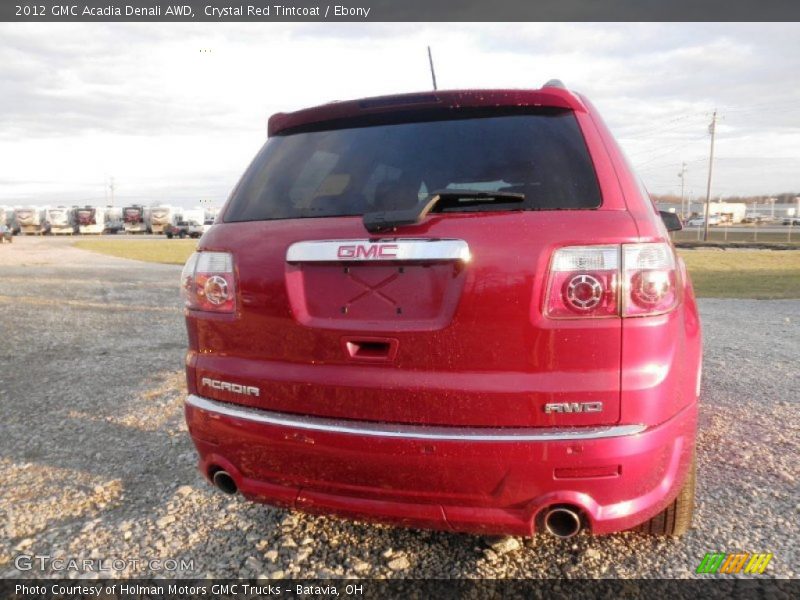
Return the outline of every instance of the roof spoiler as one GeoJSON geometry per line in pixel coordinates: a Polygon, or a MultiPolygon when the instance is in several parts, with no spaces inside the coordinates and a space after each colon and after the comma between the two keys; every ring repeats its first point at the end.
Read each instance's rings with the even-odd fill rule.
{"type": "Polygon", "coordinates": [[[585,113],[586,108],[581,98],[576,94],[568,90],[560,80],[549,80],[541,89],[504,89],[440,90],[433,92],[402,94],[336,102],[288,113],[276,113],[268,119],[268,136],[272,136],[288,130],[294,130],[318,123],[350,119],[356,117],[400,110],[417,110],[437,107],[444,110],[465,108],[516,107],[522,106],[562,108],[585,113]]]}

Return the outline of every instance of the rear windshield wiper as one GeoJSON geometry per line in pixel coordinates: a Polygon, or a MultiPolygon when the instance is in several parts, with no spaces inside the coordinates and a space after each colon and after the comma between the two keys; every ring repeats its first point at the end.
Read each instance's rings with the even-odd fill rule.
{"type": "Polygon", "coordinates": [[[440,200],[449,200],[468,206],[498,202],[498,203],[521,202],[525,201],[525,195],[521,193],[482,190],[460,189],[444,189],[432,193],[426,201],[410,209],[367,213],[363,215],[363,223],[368,232],[375,233],[401,226],[419,224],[440,200]]]}

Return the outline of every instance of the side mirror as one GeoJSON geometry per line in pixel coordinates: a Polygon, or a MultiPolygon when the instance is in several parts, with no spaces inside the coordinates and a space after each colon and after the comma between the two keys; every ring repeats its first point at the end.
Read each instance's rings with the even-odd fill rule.
{"type": "Polygon", "coordinates": [[[659,211],[660,216],[665,225],[666,229],[670,232],[682,230],[683,226],[679,216],[675,213],[664,211],[659,211]]]}

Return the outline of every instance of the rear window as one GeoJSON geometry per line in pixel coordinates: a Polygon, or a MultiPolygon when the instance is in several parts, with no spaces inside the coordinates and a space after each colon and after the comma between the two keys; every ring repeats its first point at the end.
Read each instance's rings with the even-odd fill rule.
{"type": "Polygon", "coordinates": [[[260,151],[235,191],[225,216],[227,222],[261,220],[362,215],[370,212],[406,210],[429,198],[432,192],[444,189],[464,189],[524,193],[525,203],[512,205],[514,209],[540,210],[597,208],[601,203],[600,189],[584,140],[572,112],[545,113],[396,123],[295,133],[272,137],[260,151]]]}

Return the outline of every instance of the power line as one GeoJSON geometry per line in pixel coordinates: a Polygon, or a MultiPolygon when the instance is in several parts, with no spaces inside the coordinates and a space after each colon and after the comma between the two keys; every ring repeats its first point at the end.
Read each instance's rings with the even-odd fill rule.
{"type": "MultiPolygon", "coordinates": [[[[680,123],[671,127],[659,127],[630,135],[621,135],[620,138],[625,139],[640,139],[646,137],[660,135],[674,131],[678,131],[689,126],[696,127],[697,123],[686,122],[688,123],[680,123]]],[[[688,115],[682,118],[698,118],[704,116],[700,114],[695,114],[691,115],[688,115]]],[[[665,126],[671,122],[669,121],[664,124],[665,126]]]]}
{"type": "MultiPolygon", "coordinates": [[[[701,136],[692,138],[682,143],[677,145],[659,149],[657,154],[647,157],[645,160],[634,165],[637,169],[643,166],[651,163],[687,146],[693,142],[704,138],[705,134],[701,136]]],[[[631,162],[636,162],[633,158],[631,162]]]]}

